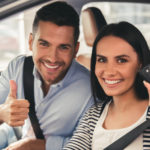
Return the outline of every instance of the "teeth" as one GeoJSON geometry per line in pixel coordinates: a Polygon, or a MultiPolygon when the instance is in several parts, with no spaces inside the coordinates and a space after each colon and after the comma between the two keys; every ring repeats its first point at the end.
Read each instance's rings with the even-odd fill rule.
{"type": "Polygon", "coordinates": [[[58,65],[54,66],[49,65],[45,63],[44,63],[47,68],[54,69],[60,67],[58,65]]]}
{"type": "Polygon", "coordinates": [[[115,84],[120,82],[120,80],[106,80],[104,81],[108,84],[115,84]]]}

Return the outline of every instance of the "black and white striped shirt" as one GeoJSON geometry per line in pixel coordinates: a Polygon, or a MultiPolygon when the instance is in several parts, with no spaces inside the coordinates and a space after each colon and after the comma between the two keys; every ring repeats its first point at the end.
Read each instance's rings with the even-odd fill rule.
{"type": "MultiPolygon", "coordinates": [[[[73,137],[70,140],[66,146],[66,147],[63,148],[63,150],[91,150],[92,148],[92,139],[94,130],[96,126],[98,120],[101,114],[102,108],[105,106],[102,104],[98,104],[98,106],[92,106],[82,119],[79,125],[74,133],[73,137]]],[[[143,150],[150,150],[150,127],[143,132],[143,150]]],[[[150,118],[150,108],[149,106],[147,113],[147,118],[150,118]]]]}

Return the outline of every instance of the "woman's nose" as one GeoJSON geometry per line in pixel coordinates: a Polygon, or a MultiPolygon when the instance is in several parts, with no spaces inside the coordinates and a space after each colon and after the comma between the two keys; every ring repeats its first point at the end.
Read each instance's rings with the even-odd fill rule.
{"type": "Polygon", "coordinates": [[[117,70],[116,66],[111,63],[112,64],[107,64],[105,67],[104,73],[106,74],[104,75],[111,76],[116,75],[117,70]]]}

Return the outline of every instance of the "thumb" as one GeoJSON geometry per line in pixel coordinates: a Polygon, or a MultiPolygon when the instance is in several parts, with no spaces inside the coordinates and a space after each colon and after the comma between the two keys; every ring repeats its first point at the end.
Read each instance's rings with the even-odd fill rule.
{"type": "Polygon", "coordinates": [[[15,81],[14,80],[10,80],[9,82],[10,86],[10,89],[9,96],[15,98],[16,100],[17,90],[17,85],[15,81]]]}
{"type": "Polygon", "coordinates": [[[150,105],[150,83],[149,83],[145,81],[143,81],[144,84],[147,89],[149,96],[149,107],[150,105]]]}

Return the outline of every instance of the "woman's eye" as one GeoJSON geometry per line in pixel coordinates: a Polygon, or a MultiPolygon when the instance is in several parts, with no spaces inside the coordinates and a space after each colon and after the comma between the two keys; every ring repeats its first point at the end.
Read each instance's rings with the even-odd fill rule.
{"type": "Polygon", "coordinates": [[[101,63],[102,63],[106,62],[106,58],[97,58],[97,61],[101,63]]]}
{"type": "Polygon", "coordinates": [[[118,59],[118,61],[117,59],[118,63],[124,63],[128,61],[125,59],[118,59]]]}

